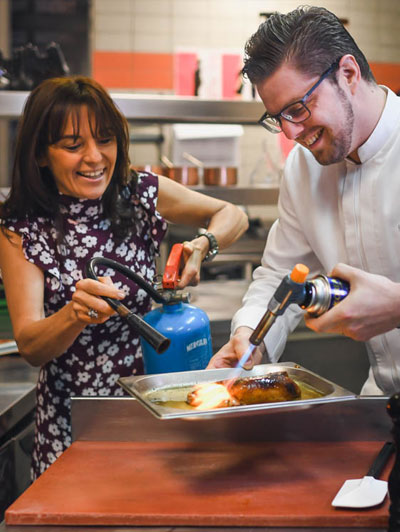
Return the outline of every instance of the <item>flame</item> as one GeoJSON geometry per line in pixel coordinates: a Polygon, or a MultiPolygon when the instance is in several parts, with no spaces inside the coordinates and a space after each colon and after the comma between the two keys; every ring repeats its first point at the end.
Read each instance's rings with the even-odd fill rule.
{"type": "Polygon", "coordinates": [[[227,388],[223,384],[217,383],[201,383],[196,386],[190,396],[190,404],[196,409],[202,409],[204,410],[226,406],[230,406],[232,403],[232,398],[227,388]]]}

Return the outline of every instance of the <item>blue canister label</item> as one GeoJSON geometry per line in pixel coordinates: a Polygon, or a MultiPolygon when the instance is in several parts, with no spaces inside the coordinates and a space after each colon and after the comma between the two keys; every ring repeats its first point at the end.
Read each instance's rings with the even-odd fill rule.
{"type": "Polygon", "coordinates": [[[150,374],[205,369],[212,355],[212,344],[209,320],[207,314],[199,308],[183,303],[162,306],[153,310],[145,316],[144,320],[170,339],[170,345],[167,350],[159,354],[141,337],[141,341],[145,373],[150,374]]]}
{"type": "Polygon", "coordinates": [[[326,277],[329,284],[330,290],[330,301],[328,309],[330,309],[344,299],[348,295],[350,290],[350,286],[348,282],[337,278],[326,277]]]}

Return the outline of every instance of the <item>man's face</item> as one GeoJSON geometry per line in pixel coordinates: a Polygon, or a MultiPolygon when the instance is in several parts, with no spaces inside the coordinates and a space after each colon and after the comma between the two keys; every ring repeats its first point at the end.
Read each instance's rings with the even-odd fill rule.
{"type": "MultiPolygon", "coordinates": [[[[292,123],[282,118],[282,130],[286,137],[294,140],[311,151],[317,161],[323,165],[329,165],[343,160],[352,150],[354,115],[352,105],[345,91],[336,84],[326,78],[307,99],[306,104],[311,113],[310,117],[302,123],[292,123]]],[[[292,103],[301,99],[319,78],[311,77],[286,63],[285,62],[275,73],[265,80],[257,84],[257,90],[268,112],[273,115],[278,113],[285,107],[292,103]]]]}

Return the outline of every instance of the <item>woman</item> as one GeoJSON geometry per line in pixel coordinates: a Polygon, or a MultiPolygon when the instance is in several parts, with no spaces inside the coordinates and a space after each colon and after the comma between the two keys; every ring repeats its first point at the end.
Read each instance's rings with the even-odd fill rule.
{"type": "MultiPolygon", "coordinates": [[[[19,127],[10,195],[0,208],[0,266],[15,338],[20,354],[32,365],[41,366],[37,390],[36,434],[33,456],[33,478],[37,478],[70,444],[70,397],[75,395],[92,396],[124,395],[116,381],[119,377],[144,372],[138,336],[108,305],[100,296],[107,296],[122,300],[135,313],[143,315],[150,309],[151,301],[147,295],[114,271],[104,271],[100,281],[84,278],[84,265],[95,254],[123,262],[151,283],[155,274],[155,259],[169,222],[207,228],[222,249],[234,242],[247,228],[247,217],[235,206],[194,192],[166,178],[149,173],[137,174],[129,170],[129,137],[127,123],[105,90],[93,80],[83,77],[47,79],[29,95],[19,127]]],[[[198,283],[201,262],[209,251],[209,239],[200,236],[185,244],[184,263],[180,287],[198,283]]]]}

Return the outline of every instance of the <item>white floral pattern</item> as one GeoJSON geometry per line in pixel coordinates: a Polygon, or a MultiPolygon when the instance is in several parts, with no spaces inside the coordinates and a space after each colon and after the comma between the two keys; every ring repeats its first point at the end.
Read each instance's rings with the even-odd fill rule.
{"type": "MultiPolygon", "coordinates": [[[[76,282],[84,276],[84,267],[87,261],[94,256],[103,256],[121,262],[143,276],[148,282],[152,282],[155,275],[155,258],[168,226],[156,210],[158,187],[157,177],[149,173],[140,173],[136,193],[130,198],[135,207],[134,231],[122,244],[115,246],[109,220],[104,217],[100,200],[83,200],[61,195],[61,210],[64,217],[65,245],[60,246],[50,220],[43,218],[7,221],[7,227],[21,235],[26,259],[41,268],[45,275],[45,316],[53,314],[70,301],[76,282]]],[[[71,444],[70,407],[70,396],[123,396],[125,391],[117,384],[118,377],[144,373],[138,334],[117,315],[100,325],[88,325],[67,351],[41,368],[37,386],[36,432],[32,464],[34,480],[71,444]]],[[[128,294],[123,303],[134,312],[142,316],[150,309],[151,301],[148,295],[136,285],[117,272],[99,267],[98,275],[110,275],[114,283],[128,294]]]]}

